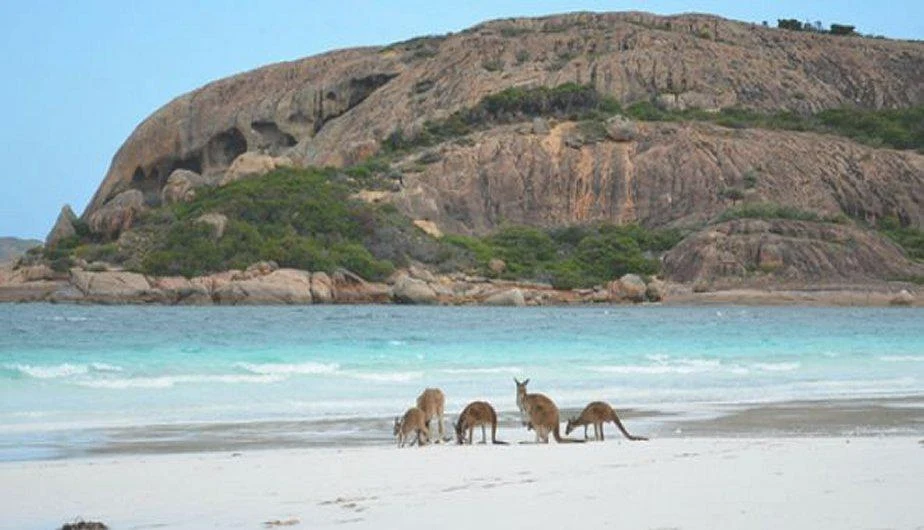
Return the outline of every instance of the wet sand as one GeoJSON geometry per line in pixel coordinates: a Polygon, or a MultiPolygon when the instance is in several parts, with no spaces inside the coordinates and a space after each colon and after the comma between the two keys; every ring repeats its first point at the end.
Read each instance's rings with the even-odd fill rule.
{"type": "MultiPolygon", "coordinates": [[[[338,419],[159,425],[103,428],[44,433],[33,447],[7,447],[0,441],[0,453],[13,460],[78,458],[99,455],[141,455],[224,451],[233,452],[260,450],[336,447],[370,447],[392,445],[392,418],[339,418],[338,419]]],[[[897,398],[813,401],[760,404],[700,405],[685,410],[667,407],[662,410],[648,409],[616,409],[629,432],[655,438],[722,437],[743,438],[763,438],[817,436],[924,436],[924,396],[897,398]]],[[[499,435],[503,440],[530,441],[534,435],[521,427],[519,414],[514,411],[500,411],[499,435]]],[[[623,437],[612,424],[604,428],[608,440],[623,437]]],[[[445,419],[446,436],[450,436],[455,414],[450,412],[445,419]]],[[[578,409],[564,408],[561,415],[562,421],[579,413],[578,409]]],[[[572,435],[583,437],[583,428],[572,435]]]]}

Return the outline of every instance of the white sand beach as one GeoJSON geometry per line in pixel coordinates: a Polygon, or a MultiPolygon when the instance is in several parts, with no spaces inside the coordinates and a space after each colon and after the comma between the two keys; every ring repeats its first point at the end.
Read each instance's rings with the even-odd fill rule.
{"type": "MultiPolygon", "coordinates": [[[[614,432],[610,441],[573,445],[456,446],[452,444],[400,449],[388,446],[102,457],[56,461],[11,462],[0,464],[0,528],[51,529],[78,518],[103,521],[114,529],[262,528],[269,521],[290,522],[293,528],[573,528],[577,527],[713,529],[776,528],[796,529],[847,528],[924,528],[924,442],[919,437],[669,438],[640,442],[619,441],[614,432]]],[[[526,439],[527,433],[507,432],[507,439],[526,439]]]]}

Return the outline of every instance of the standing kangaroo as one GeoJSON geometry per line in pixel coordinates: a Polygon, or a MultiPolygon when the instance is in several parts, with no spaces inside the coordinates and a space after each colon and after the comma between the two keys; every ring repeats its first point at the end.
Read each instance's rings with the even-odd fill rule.
{"type": "Polygon", "coordinates": [[[583,442],[583,440],[576,440],[560,437],[560,419],[559,410],[552,400],[543,394],[535,393],[527,393],[526,387],[530,379],[521,382],[514,378],[517,394],[517,404],[523,416],[523,423],[536,431],[536,442],[548,443],[550,432],[558,443],[576,443],[583,442]]]}
{"type": "Polygon", "coordinates": [[[463,444],[465,441],[465,431],[468,430],[468,443],[473,444],[473,438],[474,428],[480,425],[482,430],[482,444],[486,443],[486,425],[491,425],[492,431],[492,444],[508,445],[507,443],[496,439],[497,423],[497,415],[494,408],[488,403],[483,401],[475,401],[468,404],[461,413],[455,425],[455,431],[458,444],[463,444]]]}
{"type": "Polygon", "coordinates": [[[608,403],[597,401],[588,404],[583,410],[577,418],[572,418],[568,420],[565,433],[569,434],[576,428],[580,426],[584,426],[584,433],[585,441],[587,438],[587,426],[591,424],[594,426],[594,440],[604,441],[603,423],[612,421],[628,440],[641,441],[647,440],[647,438],[632,435],[624,428],[615,411],[608,403]]]}
{"type": "Polygon", "coordinates": [[[418,447],[422,447],[424,442],[429,442],[429,430],[427,426],[424,414],[418,407],[410,407],[402,417],[395,417],[394,434],[396,436],[398,447],[403,447],[408,440],[408,436],[412,433],[416,434],[414,440],[409,441],[412,446],[416,440],[418,447]]]}
{"type": "Polygon", "coordinates": [[[425,414],[425,422],[429,430],[431,420],[435,415],[438,419],[438,434],[437,443],[444,441],[444,427],[443,423],[445,397],[442,391],[437,388],[427,388],[417,397],[417,407],[425,414]]]}

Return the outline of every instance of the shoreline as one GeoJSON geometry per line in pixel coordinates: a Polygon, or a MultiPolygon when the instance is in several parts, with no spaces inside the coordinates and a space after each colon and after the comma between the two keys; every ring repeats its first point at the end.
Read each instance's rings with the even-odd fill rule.
{"type": "Polygon", "coordinates": [[[0,463],[0,482],[7,493],[0,499],[3,521],[21,530],[54,528],[76,519],[104,522],[112,528],[258,528],[283,523],[296,528],[426,528],[436,523],[451,530],[484,523],[493,528],[520,528],[537,524],[565,528],[580,524],[594,527],[649,528],[766,528],[769,522],[794,530],[824,528],[914,528],[924,520],[924,506],[918,501],[920,478],[924,472],[924,440],[908,436],[883,438],[673,438],[640,442],[612,441],[572,445],[451,446],[399,449],[388,447],[304,449],[146,456],[107,456],[77,461],[0,463]]]}
{"type": "Polygon", "coordinates": [[[749,285],[745,284],[709,285],[676,283],[630,274],[593,288],[555,289],[551,285],[527,281],[495,279],[458,273],[437,275],[416,266],[400,270],[383,282],[370,282],[342,268],[331,274],[281,268],[270,262],[260,262],[244,270],[232,270],[194,278],[149,276],[121,270],[92,271],[74,268],[67,272],[55,272],[43,264],[15,269],[9,264],[0,267],[0,303],[44,302],[87,305],[152,305],[229,306],[239,305],[388,304],[474,306],[533,306],[622,305],[658,303],[671,306],[730,304],[735,305],[781,305],[835,307],[853,306],[862,307],[924,307],[924,296],[920,296],[921,286],[906,282],[871,281],[855,283],[749,285]]]}
{"type": "MultiPolygon", "coordinates": [[[[108,457],[195,454],[204,454],[219,451],[231,452],[362,447],[387,447],[393,444],[391,432],[392,417],[344,417],[337,418],[290,418],[205,422],[189,422],[54,429],[41,433],[39,446],[31,446],[16,438],[5,441],[0,429],[0,462],[66,461],[108,457]]],[[[697,407],[680,407],[676,404],[628,408],[617,406],[617,412],[629,432],[655,439],[727,438],[754,439],[841,437],[881,437],[924,436],[924,394],[907,396],[809,400],[758,403],[704,403],[697,407]]],[[[499,410],[498,438],[518,443],[531,441],[533,435],[521,427],[519,412],[512,410],[499,410]]],[[[604,426],[607,441],[625,441],[612,424],[604,426]]],[[[561,407],[562,435],[566,419],[580,413],[580,408],[561,407]]],[[[451,436],[457,411],[451,410],[444,417],[447,436],[451,436]]],[[[571,433],[571,438],[583,438],[583,429],[571,433]]]]}

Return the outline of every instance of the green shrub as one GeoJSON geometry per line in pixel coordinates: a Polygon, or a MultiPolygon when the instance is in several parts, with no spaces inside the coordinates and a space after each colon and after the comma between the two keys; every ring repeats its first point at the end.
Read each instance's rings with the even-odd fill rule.
{"type": "Polygon", "coordinates": [[[768,202],[742,204],[728,209],[718,216],[716,223],[735,219],[746,218],[773,219],[783,219],[816,222],[841,223],[845,220],[840,216],[827,216],[811,211],[801,210],[791,206],[768,202]]]}
{"type": "Polygon", "coordinates": [[[877,227],[880,231],[904,249],[905,253],[911,258],[917,260],[924,260],[924,230],[920,230],[909,226],[903,226],[900,220],[894,216],[889,216],[880,220],[877,227]]]}

